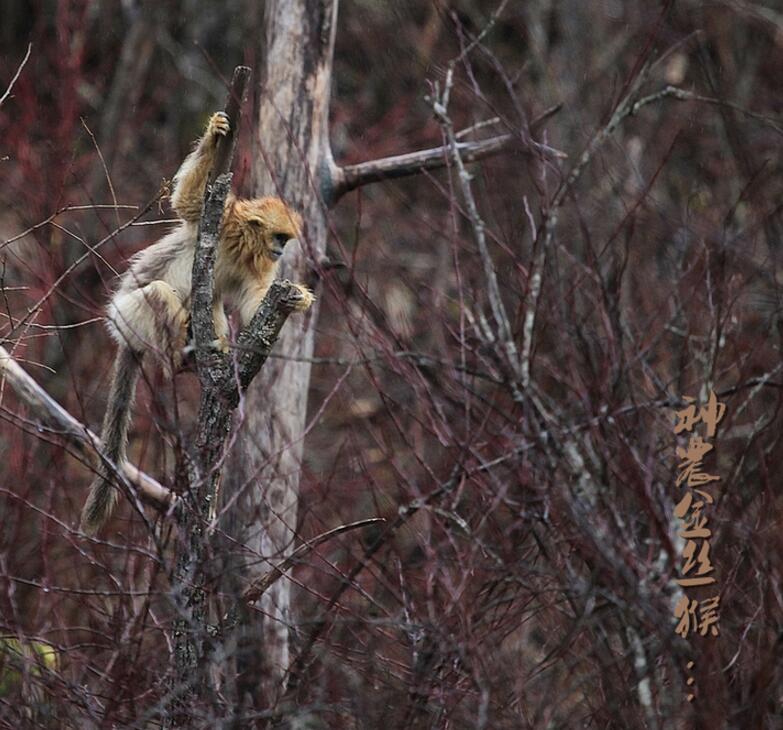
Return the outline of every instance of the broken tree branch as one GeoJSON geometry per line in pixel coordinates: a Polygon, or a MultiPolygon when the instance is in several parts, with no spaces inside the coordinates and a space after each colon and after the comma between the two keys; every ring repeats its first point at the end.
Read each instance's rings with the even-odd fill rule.
{"type": "MultiPolygon", "coordinates": [[[[371,183],[415,175],[427,170],[440,169],[448,165],[453,152],[451,145],[438,147],[379,159],[362,163],[337,167],[333,172],[332,204],[350,191],[371,183]]],[[[521,142],[519,136],[509,133],[482,140],[457,143],[457,148],[463,162],[468,163],[475,162],[495,155],[521,142]]],[[[564,158],[565,154],[544,144],[534,143],[535,150],[549,157],[564,158]]]]}
{"type": "MultiPolygon", "coordinates": [[[[19,364],[6,349],[0,346],[0,380],[7,382],[12,388],[21,402],[29,408],[39,430],[72,445],[87,459],[92,460],[100,447],[100,439],[54,400],[19,364]]],[[[121,473],[136,490],[142,499],[161,510],[168,510],[176,501],[176,495],[151,477],[128,462],[124,462],[119,468],[121,473]]]]}

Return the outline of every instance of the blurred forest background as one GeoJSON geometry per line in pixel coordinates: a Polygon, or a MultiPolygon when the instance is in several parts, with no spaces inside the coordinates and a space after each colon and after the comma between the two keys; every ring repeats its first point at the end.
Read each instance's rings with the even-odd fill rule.
{"type": "MultiPolygon", "coordinates": [[[[453,58],[454,82],[448,111],[457,131],[477,125],[463,140],[508,134],[520,141],[469,167],[478,222],[454,166],[351,191],[329,212],[329,256],[346,264],[321,277],[296,542],[360,518],[403,516],[400,527],[365,561],[373,530],[347,534],[322,545],[293,569],[292,659],[304,656],[294,691],[242,710],[215,702],[193,726],[245,727],[281,718],[312,728],[783,728],[783,517],[781,396],[783,140],[783,9],[776,0],[683,0],[664,4],[607,0],[348,0],[339,7],[331,113],[331,143],[337,163],[350,164],[447,143],[431,102],[453,58]],[[674,617],[682,544],[673,510],[680,497],[673,412],[690,396],[703,403],[711,390],[728,406],[703,469],[722,478],[710,488],[711,553],[720,597],[720,636],[677,636],[674,617]],[[341,578],[364,560],[347,591],[341,578]]],[[[0,334],[3,345],[53,398],[95,431],[100,425],[114,350],[100,320],[115,278],[132,254],[164,234],[173,215],[165,199],[115,235],[170,180],[212,111],[221,108],[232,67],[260,63],[263,2],[10,0],[0,12],[0,96],[28,57],[0,110],[0,334]]],[[[77,528],[92,469],[38,428],[7,385],[0,392],[0,633],[21,642],[47,642],[57,660],[0,670],[0,716],[7,727],[154,727],[169,668],[168,552],[125,503],[103,539],[89,540],[77,528]]],[[[138,395],[130,446],[132,461],[167,485],[193,430],[199,383],[187,373],[172,384],[152,368],[138,395]]],[[[235,191],[252,194],[253,91],[235,161],[235,191]]]]}

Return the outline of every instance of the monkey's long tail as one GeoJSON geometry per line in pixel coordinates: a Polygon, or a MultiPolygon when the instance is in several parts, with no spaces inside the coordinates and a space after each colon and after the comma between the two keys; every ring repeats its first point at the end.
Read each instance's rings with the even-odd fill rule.
{"type": "MultiPolygon", "coordinates": [[[[102,428],[102,453],[113,465],[119,468],[126,458],[127,437],[137,382],[142,362],[142,353],[137,353],[127,346],[121,345],[116,356],[107,407],[102,428]]],[[[94,534],[108,519],[117,501],[117,491],[112,476],[115,468],[102,461],[97,478],[93,482],[82,512],[81,521],[81,529],[89,534],[94,534]]]]}

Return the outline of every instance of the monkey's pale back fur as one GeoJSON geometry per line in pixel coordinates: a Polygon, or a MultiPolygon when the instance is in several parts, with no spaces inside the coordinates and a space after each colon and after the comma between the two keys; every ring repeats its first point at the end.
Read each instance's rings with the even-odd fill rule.
{"type": "MultiPolygon", "coordinates": [[[[154,244],[135,255],[107,309],[108,329],[119,346],[102,433],[104,455],[109,463],[99,466],[99,474],[93,484],[82,514],[82,528],[94,533],[107,519],[116,501],[112,475],[124,459],[130,415],[138,373],[145,353],[154,352],[175,371],[186,341],[191,304],[191,282],[198,227],[207,179],[214,160],[218,138],[228,132],[228,118],[219,113],[212,116],[204,134],[175,176],[171,203],[182,221],[176,229],[154,244]]],[[[301,235],[301,216],[275,197],[246,200],[229,195],[224,212],[215,265],[215,293],[213,313],[218,348],[227,352],[229,329],[225,308],[227,304],[238,311],[242,327],[249,323],[272,283],[285,244],[301,235]]],[[[307,310],[314,300],[312,293],[300,285],[298,309],[307,310]]]]}

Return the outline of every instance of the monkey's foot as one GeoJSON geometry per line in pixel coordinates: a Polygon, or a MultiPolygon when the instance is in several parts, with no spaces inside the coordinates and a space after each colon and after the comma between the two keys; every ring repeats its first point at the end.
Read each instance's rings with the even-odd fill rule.
{"type": "Polygon", "coordinates": [[[206,135],[215,139],[218,137],[227,135],[230,130],[230,123],[227,115],[223,112],[216,112],[211,117],[207,126],[206,135]]]}
{"type": "Polygon", "coordinates": [[[164,369],[168,377],[174,377],[175,374],[182,369],[183,359],[183,351],[181,347],[176,347],[171,350],[169,357],[164,359],[164,369]]]}
{"type": "Polygon", "coordinates": [[[306,287],[302,285],[294,284],[296,292],[292,293],[293,305],[295,311],[307,311],[315,301],[315,297],[311,291],[306,287]]]}

